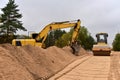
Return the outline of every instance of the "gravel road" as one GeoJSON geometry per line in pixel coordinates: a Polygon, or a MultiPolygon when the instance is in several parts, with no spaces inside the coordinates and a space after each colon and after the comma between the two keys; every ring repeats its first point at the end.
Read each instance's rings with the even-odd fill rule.
{"type": "Polygon", "coordinates": [[[120,52],[113,52],[112,51],[111,56],[94,56],[92,55],[86,56],[82,58],[75,61],[68,66],[63,70],[58,73],[54,76],[49,79],[50,80],[119,80],[120,78],[120,52]]]}

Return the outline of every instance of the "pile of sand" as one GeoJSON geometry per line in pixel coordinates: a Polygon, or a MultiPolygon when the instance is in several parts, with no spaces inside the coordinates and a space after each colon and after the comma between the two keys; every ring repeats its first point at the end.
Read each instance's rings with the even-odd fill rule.
{"type": "MultiPolygon", "coordinates": [[[[2,44],[4,45],[0,45],[0,80],[38,80],[45,79],[49,77],[66,66],[68,64],[77,58],[78,57],[74,55],[70,52],[72,51],[70,47],[59,48],[54,46],[50,47],[46,49],[44,49],[37,47],[30,46],[30,45],[22,47],[17,47],[13,46],[10,44],[2,44]]],[[[87,54],[87,53],[82,47],[79,54],[82,55],[87,54]]]]}

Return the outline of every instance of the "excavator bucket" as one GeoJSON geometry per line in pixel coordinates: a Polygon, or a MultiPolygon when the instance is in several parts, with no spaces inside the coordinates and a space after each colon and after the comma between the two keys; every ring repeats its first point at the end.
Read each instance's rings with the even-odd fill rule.
{"type": "Polygon", "coordinates": [[[75,43],[72,43],[71,47],[73,51],[73,55],[74,53],[77,57],[79,55],[80,47],[81,46],[75,43]]]}

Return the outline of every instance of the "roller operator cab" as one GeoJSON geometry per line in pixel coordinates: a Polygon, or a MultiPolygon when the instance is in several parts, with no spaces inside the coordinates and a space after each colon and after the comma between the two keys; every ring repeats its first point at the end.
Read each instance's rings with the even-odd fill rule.
{"type": "Polygon", "coordinates": [[[93,45],[92,52],[93,50],[93,55],[97,55],[106,56],[110,56],[111,50],[110,46],[107,44],[107,40],[108,34],[106,33],[98,33],[97,35],[96,33],[97,43],[98,44],[93,45]]]}

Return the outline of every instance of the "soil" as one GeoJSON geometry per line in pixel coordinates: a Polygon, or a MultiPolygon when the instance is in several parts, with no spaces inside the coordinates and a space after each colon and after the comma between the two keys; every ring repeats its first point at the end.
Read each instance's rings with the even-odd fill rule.
{"type": "Polygon", "coordinates": [[[110,72],[108,80],[120,80],[120,52],[118,52],[112,51],[111,59],[110,63],[111,62],[110,68],[110,72]]]}
{"type": "Polygon", "coordinates": [[[80,49],[79,56],[75,56],[72,52],[71,48],[68,46],[67,46],[63,48],[59,48],[55,46],[50,47],[46,49],[45,49],[38,47],[34,47],[29,45],[21,47],[12,46],[11,44],[4,44],[0,45],[0,80],[42,80],[46,79],[50,76],[54,74],[63,68],[71,62],[80,56],[87,54],[89,54],[82,48],[80,49]]]}

